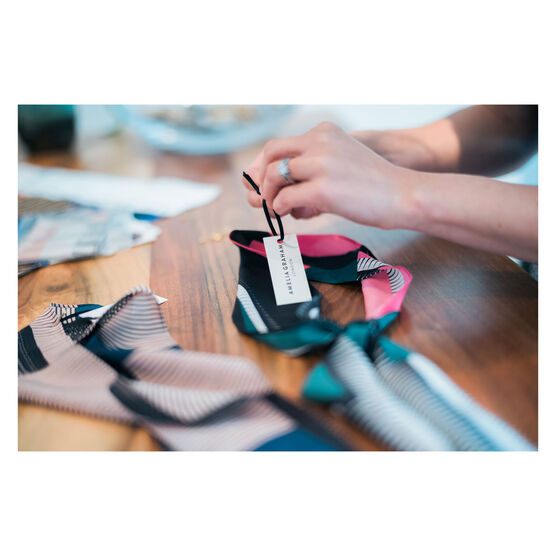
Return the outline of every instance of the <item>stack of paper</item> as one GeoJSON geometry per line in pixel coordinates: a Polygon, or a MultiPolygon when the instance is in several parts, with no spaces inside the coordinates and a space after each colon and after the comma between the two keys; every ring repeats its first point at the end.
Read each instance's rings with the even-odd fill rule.
{"type": "Polygon", "coordinates": [[[103,211],[87,208],[74,208],[65,211],[23,215],[18,221],[18,275],[20,276],[37,268],[66,261],[102,255],[109,255],[124,249],[153,241],[160,233],[160,229],[149,222],[136,219],[129,212],[115,211],[103,211]]]}

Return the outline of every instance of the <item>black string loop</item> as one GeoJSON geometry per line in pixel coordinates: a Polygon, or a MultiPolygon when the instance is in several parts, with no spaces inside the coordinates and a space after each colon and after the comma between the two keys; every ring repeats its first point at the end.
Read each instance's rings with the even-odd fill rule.
{"type": "MultiPolygon", "coordinates": [[[[280,244],[284,239],[284,231],[282,222],[280,216],[273,210],[279,229],[279,234],[277,233],[275,229],[265,200],[263,198],[263,208],[265,215],[273,236],[280,235],[279,240],[280,244]]],[[[253,188],[259,196],[261,195],[259,187],[255,183],[251,177],[245,172],[243,172],[243,176],[253,188]]]]}

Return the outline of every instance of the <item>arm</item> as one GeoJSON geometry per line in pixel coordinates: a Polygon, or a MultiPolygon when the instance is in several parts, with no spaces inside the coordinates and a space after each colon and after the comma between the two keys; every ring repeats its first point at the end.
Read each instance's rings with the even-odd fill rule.
{"type": "MultiPolygon", "coordinates": [[[[281,215],[290,214],[298,218],[309,218],[325,212],[337,214],[356,222],[385,229],[398,228],[417,230],[467,245],[521,258],[532,262],[537,260],[537,188],[510,184],[484,177],[415,171],[392,164],[332,124],[322,124],[303,135],[270,141],[247,171],[261,186],[262,195],[270,206],[281,215]],[[297,183],[289,186],[278,173],[279,160],[290,156],[290,173],[297,183]]],[[[248,199],[253,206],[260,206],[261,198],[249,190],[248,199]]]]}
{"type": "Polygon", "coordinates": [[[432,172],[452,172],[487,175],[492,176],[501,175],[519,167],[537,151],[538,116],[538,107],[534,105],[483,105],[470,107],[457,112],[448,117],[418,128],[386,131],[358,131],[351,134],[359,141],[395,164],[413,169],[432,172]]]}
{"type": "Polygon", "coordinates": [[[454,174],[444,174],[409,171],[404,178],[410,184],[405,211],[409,228],[470,246],[516,257],[531,262],[538,261],[538,187],[509,184],[485,177],[454,174]]]}

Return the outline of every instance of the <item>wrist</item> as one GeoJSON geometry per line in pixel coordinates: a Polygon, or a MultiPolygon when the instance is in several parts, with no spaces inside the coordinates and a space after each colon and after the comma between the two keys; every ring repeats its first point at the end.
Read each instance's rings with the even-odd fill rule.
{"type": "Polygon", "coordinates": [[[427,173],[401,167],[394,167],[392,175],[391,187],[393,187],[397,190],[394,196],[395,202],[393,213],[396,217],[390,228],[404,229],[420,231],[425,217],[424,208],[426,204],[425,202],[427,182],[423,178],[427,173]]]}
{"type": "Polygon", "coordinates": [[[438,135],[442,133],[440,128],[446,124],[438,122],[425,126],[414,128],[378,131],[373,130],[352,132],[352,137],[390,162],[394,165],[415,170],[428,172],[443,171],[448,163],[445,159],[445,154],[438,143],[438,135]]]}

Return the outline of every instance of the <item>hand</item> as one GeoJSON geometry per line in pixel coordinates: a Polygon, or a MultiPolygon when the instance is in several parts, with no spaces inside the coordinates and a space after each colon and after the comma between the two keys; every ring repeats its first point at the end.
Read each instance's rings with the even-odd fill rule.
{"type": "MultiPolygon", "coordinates": [[[[323,123],[302,135],[269,141],[255,160],[246,171],[261,188],[262,197],[267,201],[268,206],[282,216],[288,214],[298,218],[309,218],[322,213],[333,213],[359,223],[385,228],[407,227],[407,211],[410,188],[409,170],[395,166],[331,123],[323,123]],[[282,158],[290,158],[289,164],[290,174],[297,183],[289,185],[278,172],[278,164],[282,158]]],[[[263,202],[245,181],[248,192],[248,202],[258,208],[263,202]]]]}

